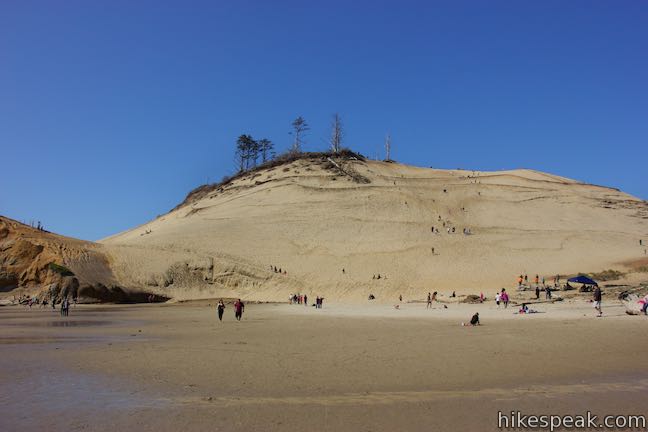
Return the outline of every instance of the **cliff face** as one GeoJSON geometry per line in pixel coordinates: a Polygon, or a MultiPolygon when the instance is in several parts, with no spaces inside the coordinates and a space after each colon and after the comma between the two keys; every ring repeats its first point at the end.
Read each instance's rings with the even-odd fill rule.
{"type": "Polygon", "coordinates": [[[66,296],[77,298],[81,301],[126,301],[144,296],[139,293],[131,294],[119,287],[110,267],[108,258],[102,250],[103,246],[92,243],[61,236],[33,228],[11,219],[0,216],[0,296],[7,298],[19,297],[25,295],[37,295],[41,298],[54,298],[59,300],[66,296]]]}

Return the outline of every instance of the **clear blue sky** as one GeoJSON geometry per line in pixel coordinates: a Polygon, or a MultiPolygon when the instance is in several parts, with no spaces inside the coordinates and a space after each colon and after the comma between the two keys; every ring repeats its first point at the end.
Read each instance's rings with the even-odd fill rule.
{"type": "Polygon", "coordinates": [[[339,112],[346,124],[346,145],[370,157],[382,156],[385,132],[392,132],[395,160],[413,165],[487,170],[531,168],[621,189],[645,200],[648,196],[648,1],[454,1],[450,2],[248,1],[85,1],[43,2],[0,0],[0,214],[21,220],[40,220],[52,231],[93,241],[144,222],[177,205],[191,188],[234,172],[233,147],[238,134],[270,138],[282,150],[289,145],[290,122],[300,114],[311,124],[306,150],[324,149],[332,113],[339,112]]]}

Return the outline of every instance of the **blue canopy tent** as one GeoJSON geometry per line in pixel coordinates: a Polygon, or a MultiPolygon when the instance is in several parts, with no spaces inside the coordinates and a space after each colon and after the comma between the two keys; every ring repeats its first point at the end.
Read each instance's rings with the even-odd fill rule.
{"type": "Polygon", "coordinates": [[[568,282],[572,282],[579,283],[587,285],[591,285],[598,286],[597,282],[585,276],[580,275],[582,276],[578,276],[568,279],[568,282]]]}

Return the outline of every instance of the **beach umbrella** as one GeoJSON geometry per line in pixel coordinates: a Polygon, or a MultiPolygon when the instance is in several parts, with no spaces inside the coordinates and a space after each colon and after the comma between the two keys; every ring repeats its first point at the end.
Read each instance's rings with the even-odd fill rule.
{"type": "Polygon", "coordinates": [[[585,276],[580,275],[569,279],[568,278],[568,282],[572,282],[579,283],[587,285],[591,285],[598,286],[597,282],[585,276]]]}

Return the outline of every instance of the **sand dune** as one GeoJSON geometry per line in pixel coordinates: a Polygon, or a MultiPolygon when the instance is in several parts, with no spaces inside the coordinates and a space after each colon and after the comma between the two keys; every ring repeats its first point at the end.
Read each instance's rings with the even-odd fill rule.
{"type": "Polygon", "coordinates": [[[491,172],[430,169],[376,161],[336,160],[342,171],[323,158],[307,158],[247,174],[223,186],[204,190],[201,196],[148,223],[100,241],[111,258],[113,271],[123,285],[140,287],[177,299],[242,296],[252,300],[284,300],[289,292],[303,291],[336,299],[363,300],[372,292],[381,300],[394,299],[399,293],[409,297],[432,290],[466,292],[512,287],[518,273],[546,276],[622,268],[622,262],[642,257],[644,250],[637,240],[648,235],[648,204],[620,191],[531,170],[491,172]],[[287,275],[276,274],[270,266],[280,267],[287,275]],[[367,182],[353,181],[356,175],[367,182]],[[473,234],[464,236],[464,227],[473,234]],[[432,226],[441,232],[433,235],[432,226]],[[448,235],[447,227],[456,229],[448,235]],[[380,273],[381,280],[371,279],[380,273]]]}

